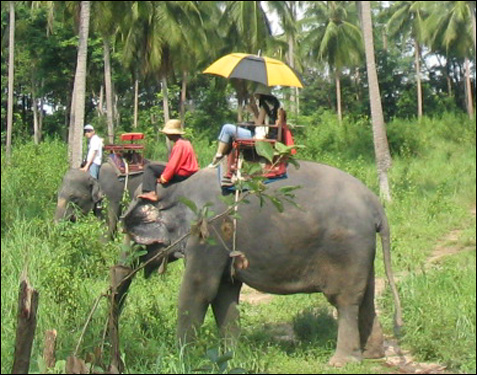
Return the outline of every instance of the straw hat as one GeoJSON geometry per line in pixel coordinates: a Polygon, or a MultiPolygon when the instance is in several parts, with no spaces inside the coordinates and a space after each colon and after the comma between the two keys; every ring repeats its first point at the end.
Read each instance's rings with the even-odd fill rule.
{"type": "Polygon", "coordinates": [[[170,135],[181,135],[185,134],[184,130],[182,129],[182,125],[180,120],[175,119],[171,119],[165,124],[163,129],[161,131],[162,133],[170,135]]]}

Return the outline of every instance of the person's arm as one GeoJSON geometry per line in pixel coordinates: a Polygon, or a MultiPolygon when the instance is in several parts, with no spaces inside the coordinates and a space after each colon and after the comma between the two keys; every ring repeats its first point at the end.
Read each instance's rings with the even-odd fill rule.
{"type": "Polygon", "coordinates": [[[88,152],[87,159],[86,163],[83,168],[79,168],[84,171],[88,171],[90,167],[93,162],[94,158],[95,158],[98,151],[96,150],[91,150],[88,152]]]}
{"type": "Polygon", "coordinates": [[[85,166],[80,170],[87,171],[88,171],[95,158],[99,151],[99,150],[102,146],[102,140],[98,137],[95,134],[90,140],[89,148],[85,166]]]}

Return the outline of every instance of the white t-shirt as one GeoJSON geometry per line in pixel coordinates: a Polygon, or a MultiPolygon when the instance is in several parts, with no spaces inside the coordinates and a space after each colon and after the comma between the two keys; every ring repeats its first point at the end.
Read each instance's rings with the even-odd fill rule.
{"type": "MultiPolygon", "coordinates": [[[[257,126],[255,127],[254,138],[258,140],[263,140],[267,138],[269,130],[269,127],[267,126],[257,126]]],[[[267,124],[269,123],[269,119],[268,115],[265,115],[263,124],[267,124]]]]}
{"type": "Polygon", "coordinates": [[[255,129],[254,138],[258,140],[263,140],[267,138],[269,128],[264,126],[256,126],[255,129]]]}
{"type": "Polygon", "coordinates": [[[90,160],[94,151],[97,151],[95,156],[92,162],[97,165],[101,165],[102,161],[102,156],[103,140],[96,134],[91,137],[91,138],[89,142],[88,149],[88,153],[87,160],[90,160]]]}

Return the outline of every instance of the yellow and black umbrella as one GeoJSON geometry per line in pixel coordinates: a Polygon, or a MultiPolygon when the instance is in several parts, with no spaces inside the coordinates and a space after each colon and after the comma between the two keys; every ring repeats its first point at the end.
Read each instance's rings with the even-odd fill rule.
{"type": "Polygon", "coordinates": [[[302,88],[303,84],[297,73],[285,63],[279,60],[250,54],[240,53],[231,53],[220,58],[202,72],[204,73],[218,75],[227,78],[235,78],[248,80],[261,83],[267,86],[289,86],[302,88]]]}

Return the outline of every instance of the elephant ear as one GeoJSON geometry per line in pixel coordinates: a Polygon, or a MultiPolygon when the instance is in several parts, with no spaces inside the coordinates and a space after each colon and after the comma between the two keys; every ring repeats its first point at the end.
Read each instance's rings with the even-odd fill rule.
{"type": "Polygon", "coordinates": [[[133,201],[123,217],[123,221],[125,229],[132,237],[136,243],[145,245],[160,244],[168,246],[170,243],[170,236],[166,226],[162,220],[159,209],[151,203],[140,200],[141,201],[133,201]]]}
{"type": "Polygon", "coordinates": [[[92,199],[95,204],[100,201],[103,197],[103,194],[101,190],[100,185],[97,180],[91,177],[90,176],[91,189],[91,193],[92,199]]]}

